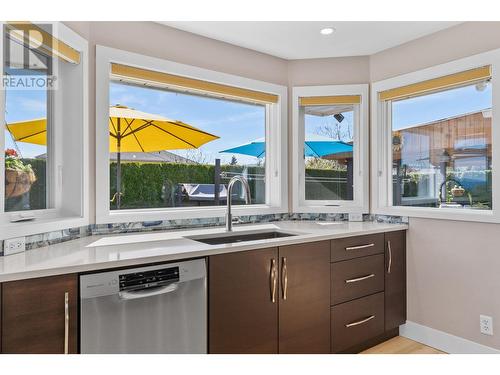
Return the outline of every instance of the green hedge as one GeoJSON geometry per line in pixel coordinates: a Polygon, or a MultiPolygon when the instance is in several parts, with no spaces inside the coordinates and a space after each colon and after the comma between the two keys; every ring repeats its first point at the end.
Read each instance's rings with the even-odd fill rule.
{"type": "MultiPolygon", "coordinates": [[[[125,163],[121,165],[122,177],[122,193],[121,208],[147,208],[173,206],[177,205],[177,200],[175,193],[178,184],[183,183],[214,184],[215,165],[168,163],[125,163]]],[[[251,177],[249,182],[252,194],[252,202],[264,203],[264,182],[251,177]]],[[[110,163],[110,198],[116,194],[116,163],[110,163]]],[[[221,173],[241,173],[245,168],[241,166],[221,165],[221,173]]],[[[264,167],[249,167],[246,172],[251,175],[264,175],[264,167]]],[[[222,179],[220,183],[227,183],[232,174],[228,178],[222,179]]],[[[110,207],[116,208],[115,201],[110,207]]],[[[242,189],[239,185],[235,189],[242,189]]]]}
{"type": "MultiPolygon", "coordinates": [[[[123,163],[122,167],[122,194],[121,209],[164,207],[178,206],[178,202],[175,193],[176,186],[181,183],[214,184],[215,167],[211,165],[168,163],[123,163]]],[[[332,199],[332,191],[335,198],[341,199],[346,196],[345,171],[339,171],[308,169],[306,173],[307,178],[307,199],[332,199]],[[343,179],[343,183],[326,181],[318,182],[310,180],[315,177],[338,178],[343,179]]],[[[265,167],[249,167],[246,172],[250,175],[249,182],[252,195],[252,203],[265,203],[265,184],[261,179],[256,179],[251,175],[259,175],[264,176],[265,167]]],[[[240,173],[246,168],[242,166],[221,165],[221,171],[229,173],[227,178],[222,178],[221,183],[226,184],[233,173],[240,173]]],[[[116,193],[116,163],[110,163],[110,198],[116,193]]],[[[237,191],[242,188],[238,183],[236,187],[237,191]]],[[[111,204],[112,209],[116,208],[115,202],[111,204]]],[[[188,204],[184,201],[181,205],[188,204]]]]}
{"type": "Polygon", "coordinates": [[[347,199],[347,172],[345,171],[319,169],[306,169],[305,175],[306,179],[305,185],[306,185],[305,191],[306,199],[309,200],[343,200],[347,199]],[[326,178],[330,180],[322,180],[326,178]]]}
{"type": "MultiPolygon", "coordinates": [[[[174,191],[179,183],[188,183],[214,184],[215,165],[168,163],[122,163],[122,209],[163,207],[179,205],[174,191]]],[[[314,169],[306,169],[306,199],[336,199],[343,199],[346,195],[346,171],[338,171],[314,169]],[[344,182],[314,180],[319,177],[339,179],[344,182]]],[[[29,193],[22,198],[6,200],[7,210],[32,209],[46,209],[46,161],[42,159],[22,159],[26,163],[31,164],[37,178],[29,193]]],[[[255,166],[246,168],[246,173],[250,175],[249,180],[253,203],[265,203],[265,184],[263,180],[265,168],[255,166]]],[[[244,166],[221,165],[222,176],[221,183],[226,184],[233,175],[243,172],[244,166]]],[[[112,162],[110,166],[110,199],[116,193],[116,163],[112,162]]],[[[235,188],[235,193],[240,193],[241,185],[237,184],[235,188]]],[[[117,208],[113,202],[110,207],[117,208]]]]}

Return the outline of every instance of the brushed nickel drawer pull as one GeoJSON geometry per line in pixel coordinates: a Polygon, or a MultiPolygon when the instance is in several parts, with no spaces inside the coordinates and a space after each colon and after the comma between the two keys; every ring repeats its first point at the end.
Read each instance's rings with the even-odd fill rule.
{"type": "Polygon", "coordinates": [[[387,243],[388,249],[388,256],[389,254],[388,264],[387,273],[389,274],[391,273],[392,261],[392,254],[391,243],[390,239],[387,243]]]}
{"type": "Polygon", "coordinates": [[[376,276],[373,273],[362,277],[361,277],[345,280],[345,283],[353,283],[369,279],[376,276]]]}
{"type": "Polygon", "coordinates": [[[276,303],[276,295],[277,279],[276,260],[273,258],[271,261],[270,281],[271,295],[271,299],[272,303],[276,303]]]}
{"type": "Polygon", "coordinates": [[[375,318],[375,315],[372,315],[362,320],[351,323],[345,325],[346,328],[348,328],[360,325],[365,323],[375,318]]]}
{"type": "Polygon", "coordinates": [[[370,243],[370,244],[361,245],[357,246],[347,247],[344,249],[347,251],[355,250],[359,250],[372,247],[376,245],[374,243],[370,243]]]}
{"type": "Polygon", "coordinates": [[[65,315],[64,320],[64,354],[69,354],[69,318],[70,320],[69,311],[69,292],[65,292],[64,297],[64,311],[65,315]]]}
{"type": "Polygon", "coordinates": [[[283,300],[286,300],[287,298],[287,293],[288,279],[287,262],[287,258],[285,257],[283,257],[282,262],[282,282],[283,296],[283,300]]]}

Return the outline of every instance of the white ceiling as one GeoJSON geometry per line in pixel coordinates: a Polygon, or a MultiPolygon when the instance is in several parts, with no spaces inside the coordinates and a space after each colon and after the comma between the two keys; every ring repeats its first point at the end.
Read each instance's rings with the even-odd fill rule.
{"type": "Polygon", "coordinates": [[[374,22],[304,21],[269,21],[169,21],[160,23],[176,28],[243,47],[286,59],[297,59],[370,55],[452,26],[461,22],[416,22],[412,21],[404,22],[386,22],[378,21],[374,22]],[[321,35],[319,31],[326,27],[335,27],[335,33],[326,36],[321,35]]]}

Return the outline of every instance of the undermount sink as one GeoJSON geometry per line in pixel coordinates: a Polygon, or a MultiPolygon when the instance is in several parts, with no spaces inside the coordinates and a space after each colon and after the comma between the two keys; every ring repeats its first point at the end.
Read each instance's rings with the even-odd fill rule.
{"type": "Polygon", "coordinates": [[[280,238],[294,236],[298,234],[289,233],[278,231],[263,231],[261,232],[242,232],[220,233],[214,235],[198,236],[186,237],[186,238],[207,244],[212,245],[226,244],[260,240],[280,238]]]}

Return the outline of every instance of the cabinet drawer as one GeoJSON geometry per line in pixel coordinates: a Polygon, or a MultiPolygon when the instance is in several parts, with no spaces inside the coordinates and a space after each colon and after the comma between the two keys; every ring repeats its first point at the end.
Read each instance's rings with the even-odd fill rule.
{"type": "Polygon", "coordinates": [[[334,262],[356,258],[371,255],[382,253],[384,252],[384,233],[369,235],[337,239],[331,241],[331,261],[334,262]]]}
{"type": "Polygon", "coordinates": [[[384,292],[376,294],[352,301],[337,305],[331,308],[331,324],[332,352],[337,353],[345,351],[354,346],[384,333],[384,292]]]}
{"type": "Polygon", "coordinates": [[[379,292],[384,290],[384,254],[380,254],[371,256],[333,263],[331,265],[331,280],[332,284],[331,291],[331,304],[335,305],[365,296],[379,292]]]}

